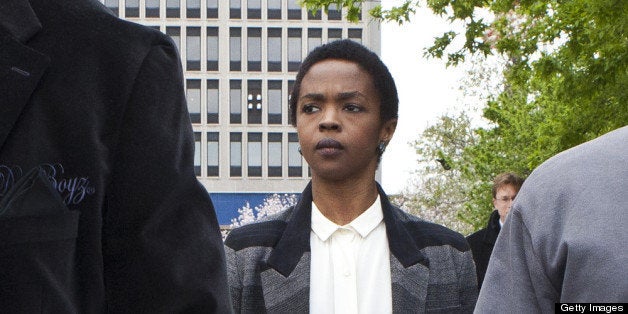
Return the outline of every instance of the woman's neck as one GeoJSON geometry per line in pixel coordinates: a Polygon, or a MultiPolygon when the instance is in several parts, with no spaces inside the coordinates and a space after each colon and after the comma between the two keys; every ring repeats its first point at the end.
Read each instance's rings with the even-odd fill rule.
{"type": "Polygon", "coordinates": [[[370,178],[370,180],[362,180],[329,181],[312,176],[312,193],[314,202],[323,215],[333,222],[339,225],[345,225],[351,222],[370,207],[376,199],[378,195],[377,187],[374,178],[370,178]]]}

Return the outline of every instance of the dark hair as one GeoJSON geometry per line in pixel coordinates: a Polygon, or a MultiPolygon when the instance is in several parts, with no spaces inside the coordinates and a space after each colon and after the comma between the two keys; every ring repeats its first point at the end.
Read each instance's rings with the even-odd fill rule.
{"type": "Polygon", "coordinates": [[[523,183],[524,183],[524,179],[516,174],[512,172],[508,172],[499,174],[494,178],[493,182],[492,193],[494,199],[498,189],[503,187],[507,185],[512,185],[515,189],[517,193],[520,189],[523,183]]]}
{"type": "Polygon", "coordinates": [[[357,42],[347,39],[335,41],[318,47],[311,51],[301,65],[294,84],[289,103],[290,121],[296,127],[296,117],[297,103],[299,96],[301,83],[304,77],[313,65],[319,62],[329,59],[335,59],[346,60],[357,64],[370,75],[376,90],[380,99],[380,117],[381,121],[386,121],[398,117],[398,103],[399,103],[397,91],[393,78],[386,66],[376,54],[357,42]]]}

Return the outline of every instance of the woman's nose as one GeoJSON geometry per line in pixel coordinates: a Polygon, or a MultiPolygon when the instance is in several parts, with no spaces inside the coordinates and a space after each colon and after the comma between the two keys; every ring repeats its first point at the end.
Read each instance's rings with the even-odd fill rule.
{"type": "Polygon", "coordinates": [[[321,119],[319,123],[319,130],[334,130],[336,131],[340,129],[340,123],[339,125],[337,114],[335,110],[331,109],[326,109],[328,110],[324,110],[321,119]]]}

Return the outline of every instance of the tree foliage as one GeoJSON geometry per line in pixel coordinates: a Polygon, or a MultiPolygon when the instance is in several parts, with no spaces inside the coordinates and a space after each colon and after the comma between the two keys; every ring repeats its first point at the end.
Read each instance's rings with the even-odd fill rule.
{"type": "MultiPolygon", "coordinates": [[[[464,205],[458,216],[463,217],[477,229],[482,226],[490,211],[490,182],[495,175],[504,171],[514,171],[524,175],[553,155],[612,130],[628,124],[628,1],[622,0],[426,0],[412,1],[404,0],[398,6],[388,9],[377,6],[368,12],[381,20],[402,23],[409,21],[418,7],[424,6],[446,19],[464,24],[463,32],[448,31],[434,39],[433,45],[425,50],[426,57],[446,58],[448,65],[457,65],[473,56],[499,55],[505,60],[502,87],[486,97],[482,114],[488,125],[468,130],[474,139],[459,153],[457,142],[425,134],[416,151],[423,156],[446,160],[453,177],[463,180],[464,186],[454,186],[449,190],[461,189],[464,205]],[[455,38],[463,36],[462,45],[454,47],[455,38]],[[433,152],[442,152],[442,156],[434,156],[433,152]]],[[[335,3],[340,6],[359,7],[360,1],[305,1],[307,8],[335,3]]],[[[438,170],[421,174],[435,176],[447,181],[445,172],[438,170]]],[[[446,134],[447,127],[442,120],[434,126],[446,134]]],[[[433,196],[445,193],[436,189],[433,196]]],[[[463,139],[468,135],[458,135],[463,139]]]]}
{"type": "Polygon", "coordinates": [[[437,122],[424,130],[420,139],[416,140],[413,144],[416,149],[420,166],[417,171],[415,179],[401,194],[393,198],[393,202],[397,204],[403,209],[422,218],[448,227],[462,233],[470,233],[473,229],[473,224],[467,219],[459,215],[463,210],[468,199],[465,193],[466,189],[463,174],[457,165],[463,164],[465,147],[472,145],[477,141],[477,137],[471,130],[471,119],[464,111],[455,116],[442,115],[437,122]]]}

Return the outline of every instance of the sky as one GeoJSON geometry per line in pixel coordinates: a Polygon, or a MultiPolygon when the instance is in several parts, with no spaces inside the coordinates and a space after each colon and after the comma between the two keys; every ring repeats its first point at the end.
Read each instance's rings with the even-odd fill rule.
{"type": "MultiPolygon", "coordinates": [[[[409,143],[419,138],[421,131],[427,126],[434,123],[439,116],[453,110],[462,97],[459,88],[463,73],[461,68],[445,67],[444,61],[436,59],[429,59],[423,56],[424,49],[432,44],[433,38],[442,35],[443,31],[450,30],[451,25],[442,18],[433,15],[429,9],[420,8],[412,18],[411,23],[405,23],[401,26],[393,22],[386,22],[381,24],[381,56],[383,61],[388,67],[395,80],[400,100],[398,125],[395,133],[382,159],[381,167],[382,175],[381,185],[388,194],[395,194],[401,192],[408,183],[417,167],[417,157],[414,150],[409,143]]],[[[384,2],[384,7],[389,3],[395,1],[389,0],[384,2]]]]}

